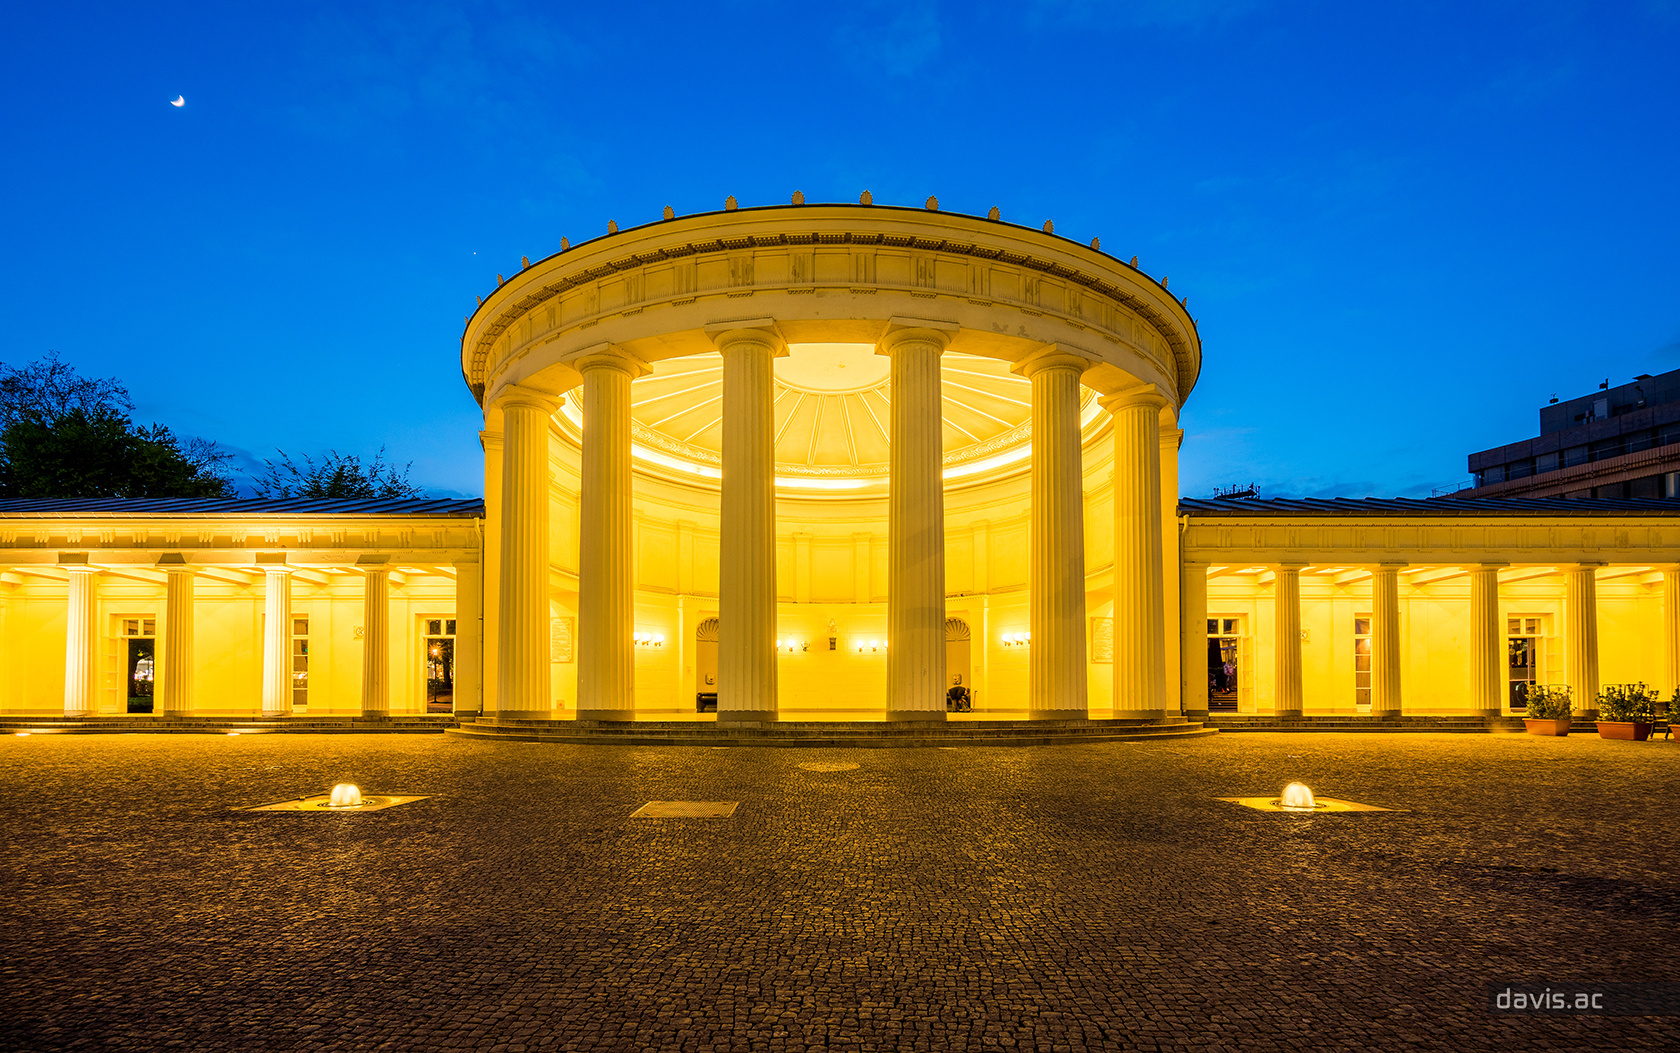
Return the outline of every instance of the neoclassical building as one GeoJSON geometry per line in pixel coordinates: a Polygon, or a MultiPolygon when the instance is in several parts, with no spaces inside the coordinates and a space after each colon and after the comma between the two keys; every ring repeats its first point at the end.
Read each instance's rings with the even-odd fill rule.
{"type": "Polygon", "coordinates": [[[1201,718],[1207,714],[1495,716],[1519,711],[1527,683],[1567,683],[1588,700],[1601,682],[1642,680],[1673,688],[1680,655],[1680,505],[1657,501],[1179,501],[1180,414],[1202,368],[1201,341],[1185,300],[1137,264],[1044,230],[927,208],[802,203],[788,205],[674,217],[572,246],[503,278],[467,320],[461,344],[462,375],[484,412],[485,501],[381,504],[44,502],[0,504],[0,705],[8,714],[234,716],[455,714],[463,720],[935,721],[1201,718]],[[155,705],[133,704],[141,672],[155,683],[155,705]],[[157,651],[132,643],[150,625],[157,651]]]}

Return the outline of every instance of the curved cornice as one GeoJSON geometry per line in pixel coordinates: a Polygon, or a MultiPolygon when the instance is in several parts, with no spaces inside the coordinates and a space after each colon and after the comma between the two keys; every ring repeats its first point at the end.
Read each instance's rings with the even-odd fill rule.
{"type": "Polygon", "coordinates": [[[498,362],[538,342],[660,305],[686,305],[700,298],[739,298],[759,292],[853,292],[863,297],[883,289],[927,298],[956,297],[976,306],[1008,308],[1032,315],[1051,315],[1066,326],[1095,331],[1114,343],[1155,358],[1173,380],[1179,404],[1194,386],[1202,362],[1199,335],[1183,301],[1174,298],[1162,283],[1115,257],[1056,235],[992,219],[927,210],[885,206],[827,204],[749,208],[674,218],[607,234],[529,265],[499,286],[467,320],[462,339],[462,371],[467,384],[482,403],[486,379],[498,362]],[[1153,339],[1133,331],[1133,320],[1147,327],[1153,339]],[[1158,341],[1165,356],[1147,346],[1158,341]]]}

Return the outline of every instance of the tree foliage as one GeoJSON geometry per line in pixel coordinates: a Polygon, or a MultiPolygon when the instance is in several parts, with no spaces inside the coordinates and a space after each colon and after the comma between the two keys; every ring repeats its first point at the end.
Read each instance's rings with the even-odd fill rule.
{"type": "Polygon", "coordinates": [[[399,470],[385,462],[385,449],[383,445],[366,466],[358,456],[329,451],[318,459],[302,454],[303,467],[299,467],[289,454],[278,450],[278,459],[265,461],[264,471],[253,482],[260,497],[351,498],[401,499],[421,496],[422,489],[408,480],[412,462],[399,470]]]}
{"type": "Polygon", "coordinates": [[[83,378],[53,351],[44,358],[18,370],[0,363],[0,498],[231,497],[235,494],[222,466],[232,456],[210,441],[190,438],[184,445],[163,425],[138,426],[128,417],[133,405],[125,388],[115,379],[83,378]]]}

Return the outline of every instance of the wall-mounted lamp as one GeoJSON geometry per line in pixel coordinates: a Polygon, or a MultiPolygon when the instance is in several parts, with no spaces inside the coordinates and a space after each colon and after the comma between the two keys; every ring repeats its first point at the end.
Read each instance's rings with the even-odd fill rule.
{"type": "Polygon", "coordinates": [[[634,632],[633,637],[633,642],[636,647],[651,648],[661,648],[665,640],[664,634],[660,634],[644,632],[634,632]]]}
{"type": "Polygon", "coordinates": [[[791,638],[778,638],[776,646],[778,653],[782,652],[791,653],[809,651],[809,642],[791,638]]]}
{"type": "Polygon", "coordinates": [[[855,644],[857,653],[871,652],[876,653],[887,650],[888,640],[883,639],[858,639],[855,644]]]}
{"type": "Polygon", "coordinates": [[[1024,648],[1030,646],[1030,632],[1004,633],[1001,638],[1002,645],[1006,648],[1024,648]]]}

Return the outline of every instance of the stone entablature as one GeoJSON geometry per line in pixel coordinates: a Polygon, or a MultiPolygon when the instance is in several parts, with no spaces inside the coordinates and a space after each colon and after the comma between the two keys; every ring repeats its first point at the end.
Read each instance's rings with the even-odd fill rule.
{"type": "Polygon", "coordinates": [[[1034,345],[1061,344],[1101,364],[1087,384],[1100,390],[1136,382],[1157,383],[1184,401],[1200,372],[1200,343],[1186,306],[1161,283],[1119,259],[1054,235],[993,220],[913,209],[872,206],[815,205],[752,209],[677,218],[608,235],[539,261],[515,274],[489,296],[468,320],[462,343],[462,372],[480,402],[510,382],[558,392],[576,385],[576,375],[537,375],[600,343],[618,345],[648,361],[709,350],[704,327],[727,318],[773,316],[785,339],[877,341],[891,317],[941,317],[963,330],[953,349],[1015,361],[1034,345]]]}
{"type": "Polygon", "coordinates": [[[1561,518],[1468,520],[1463,517],[1419,521],[1416,517],[1289,520],[1186,517],[1182,535],[1183,559],[1188,563],[1268,565],[1292,561],[1328,564],[1422,563],[1444,565],[1467,563],[1539,564],[1593,562],[1628,564],[1672,563],[1680,559],[1680,508],[1677,504],[1676,515],[1583,520],[1561,518]]]}
{"type": "Polygon", "coordinates": [[[65,519],[27,516],[0,511],[0,565],[57,564],[66,554],[77,553],[102,564],[151,566],[166,554],[179,554],[191,565],[254,566],[279,553],[287,564],[352,566],[364,555],[377,552],[397,561],[444,565],[479,552],[479,532],[474,520],[457,516],[432,518],[323,516],[305,519],[292,516],[273,519],[205,517],[65,519]]]}

